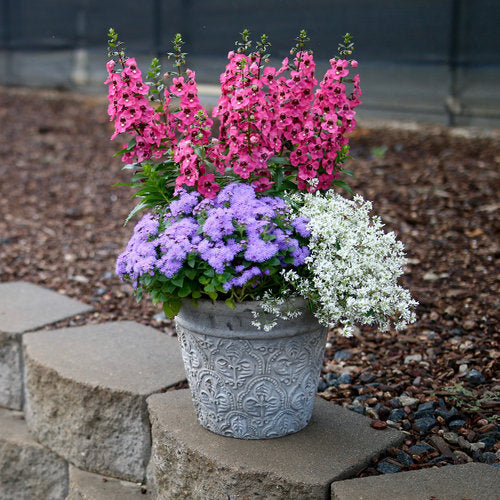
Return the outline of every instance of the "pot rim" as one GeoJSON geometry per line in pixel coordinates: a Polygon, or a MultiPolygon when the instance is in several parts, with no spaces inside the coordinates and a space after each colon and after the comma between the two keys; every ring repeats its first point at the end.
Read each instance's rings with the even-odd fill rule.
{"type": "MultiPolygon", "coordinates": [[[[198,300],[198,305],[194,306],[191,299],[184,299],[181,309],[175,319],[175,325],[200,335],[237,340],[260,340],[307,335],[325,329],[310,312],[306,302],[301,296],[290,299],[294,309],[302,309],[302,314],[296,318],[285,320],[276,318],[277,324],[269,331],[260,330],[251,324],[255,319],[252,311],[261,311],[260,301],[246,301],[236,304],[235,310],[228,307],[223,300],[214,302],[209,299],[198,300]]],[[[270,320],[274,319],[271,314],[267,316],[270,320]]]]}

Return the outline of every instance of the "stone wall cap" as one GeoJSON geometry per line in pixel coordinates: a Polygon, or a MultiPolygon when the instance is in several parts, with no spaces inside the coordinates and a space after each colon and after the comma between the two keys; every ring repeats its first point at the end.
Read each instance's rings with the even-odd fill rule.
{"type": "Polygon", "coordinates": [[[441,500],[461,500],[466,497],[476,500],[491,500],[498,499],[498,486],[500,482],[500,470],[487,464],[475,463],[460,465],[450,465],[438,468],[412,471],[342,481],[332,484],[331,495],[332,500],[393,500],[398,497],[407,500],[419,500],[431,498],[437,498],[441,500]]]}
{"type": "MultiPolygon", "coordinates": [[[[403,439],[403,433],[393,430],[376,431],[369,426],[370,419],[317,397],[312,418],[308,426],[298,433],[279,438],[260,440],[246,440],[219,436],[201,427],[197,422],[192,404],[189,390],[178,390],[150,396],[147,400],[153,427],[153,435],[168,435],[182,450],[186,450],[220,469],[235,470],[277,478],[281,481],[306,484],[316,487],[321,486],[327,489],[330,482],[352,476],[364,467],[375,456],[390,447],[399,445],[403,439]]],[[[176,464],[169,464],[174,470],[176,464]]],[[[151,460],[161,460],[160,456],[151,460]]]]}
{"type": "Polygon", "coordinates": [[[177,339],[152,328],[130,321],[121,321],[29,333],[23,335],[23,340],[25,356],[48,369],[54,370],[62,377],[92,387],[104,387],[114,390],[127,392],[140,395],[148,395],[176,384],[186,378],[177,339]]]}
{"type": "Polygon", "coordinates": [[[23,281],[0,283],[0,337],[16,337],[25,332],[35,330],[70,317],[92,311],[92,307],[48,289],[23,281]]]}

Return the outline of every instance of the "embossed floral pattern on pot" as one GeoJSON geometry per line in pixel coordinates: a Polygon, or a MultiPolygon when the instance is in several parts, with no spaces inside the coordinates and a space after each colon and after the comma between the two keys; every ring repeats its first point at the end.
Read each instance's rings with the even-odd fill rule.
{"type": "Polygon", "coordinates": [[[303,310],[302,316],[293,320],[281,321],[269,332],[258,331],[251,323],[253,319],[252,310],[261,310],[258,302],[239,303],[233,311],[224,304],[200,301],[196,307],[189,301],[185,302],[176,320],[177,331],[196,413],[200,424],[215,433],[236,438],[259,439],[278,437],[297,432],[306,426],[311,417],[324,350],[327,332],[310,314],[303,299],[296,299],[294,306],[303,310]]]}

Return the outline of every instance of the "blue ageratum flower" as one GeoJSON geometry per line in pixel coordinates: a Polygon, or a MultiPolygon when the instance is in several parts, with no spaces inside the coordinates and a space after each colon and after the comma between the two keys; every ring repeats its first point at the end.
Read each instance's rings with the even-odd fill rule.
{"type": "Polygon", "coordinates": [[[310,250],[300,243],[308,234],[306,217],[299,217],[294,220],[283,200],[278,197],[257,197],[253,188],[245,184],[232,183],[222,189],[214,199],[201,199],[198,193],[181,190],[163,214],[146,214],[137,224],[125,251],[118,258],[116,270],[122,279],[130,279],[137,285],[143,283],[144,276],[173,279],[193,257],[200,263],[189,267],[196,272],[204,273],[208,266],[218,275],[224,275],[223,289],[228,292],[234,287],[243,287],[251,282],[254,287],[256,279],[270,275],[272,268],[298,267],[303,264],[310,250]]]}

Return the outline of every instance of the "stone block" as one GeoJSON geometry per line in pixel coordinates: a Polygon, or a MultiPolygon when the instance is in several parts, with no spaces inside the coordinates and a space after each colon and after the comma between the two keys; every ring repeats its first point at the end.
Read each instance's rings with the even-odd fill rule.
{"type": "Polygon", "coordinates": [[[113,322],[109,323],[25,334],[23,339],[25,362],[26,417],[29,429],[39,441],[81,469],[132,481],[144,481],[145,469],[150,453],[150,428],[146,400],[150,394],[161,391],[186,379],[177,339],[153,329],[133,322],[113,322]]]}
{"type": "Polygon", "coordinates": [[[103,476],[81,470],[71,465],[69,466],[69,491],[66,500],[150,500],[152,497],[147,492],[141,484],[134,483],[103,476]]]}
{"type": "Polygon", "coordinates": [[[397,446],[402,442],[403,436],[400,432],[388,429],[379,432],[370,427],[370,419],[318,398],[309,425],[298,433],[279,438],[263,440],[247,440],[224,437],[210,432],[199,425],[195,415],[189,390],[178,390],[151,396],[148,400],[152,430],[153,445],[150,464],[148,468],[148,480],[159,499],[173,499],[184,498],[205,500],[227,498],[237,499],[250,498],[324,499],[329,498],[330,482],[352,477],[374,457],[390,447],[397,446]]]}
{"type": "Polygon", "coordinates": [[[500,497],[498,487],[500,483],[500,470],[489,465],[476,463],[461,465],[453,465],[437,468],[427,469],[341,481],[332,483],[331,500],[392,500],[401,498],[407,500],[426,500],[430,498],[436,498],[440,500],[460,500],[464,499],[485,500],[496,500],[500,497]]]}
{"type": "Polygon", "coordinates": [[[0,284],[0,406],[15,409],[22,409],[23,401],[22,360],[21,337],[22,333],[40,328],[49,324],[80,314],[91,311],[91,307],[69,298],[39,286],[24,282],[8,282],[0,284]]]}
{"type": "Polygon", "coordinates": [[[0,499],[31,500],[35,499],[54,500],[62,500],[66,498],[68,487],[68,463],[54,453],[33,440],[28,431],[21,412],[4,409],[0,409],[0,499]]]}
{"type": "Polygon", "coordinates": [[[92,307],[58,293],[30,283],[21,281],[0,283],[0,332],[5,335],[13,336],[48,325],[75,315],[92,311],[92,307]]]}

